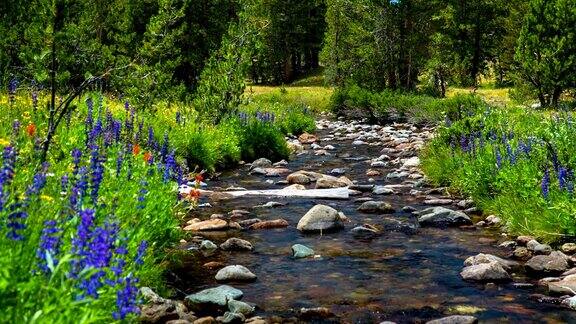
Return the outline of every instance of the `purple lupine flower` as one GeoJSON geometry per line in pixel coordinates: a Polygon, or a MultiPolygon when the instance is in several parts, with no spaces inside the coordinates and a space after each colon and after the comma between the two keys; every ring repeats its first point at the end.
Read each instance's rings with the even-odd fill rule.
{"type": "Polygon", "coordinates": [[[119,151],[118,154],[116,162],[116,176],[119,177],[121,173],[123,161],[124,160],[123,157],[122,151],[119,151]]]}
{"type": "Polygon", "coordinates": [[[15,78],[13,78],[13,79],[9,81],[8,88],[9,99],[10,103],[13,103],[15,101],[15,97],[19,81],[15,78]]]}
{"type": "Polygon", "coordinates": [[[81,159],[82,155],[82,151],[76,148],[74,148],[71,153],[71,155],[73,159],[73,166],[72,177],[74,177],[78,174],[79,166],[81,159]]]}
{"type": "Polygon", "coordinates": [[[113,131],[114,135],[114,138],[117,143],[120,142],[121,137],[122,125],[121,121],[115,120],[117,121],[114,121],[113,131]]]}
{"type": "Polygon", "coordinates": [[[101,161],[100,154],[98,146],[94,146],[91,155],[91,162],[90,166],[91,170],[91,197],[94,204],[97,204],[99,190],[103,179],[104,173],[104,168],[101,161]]]}
{"type": "Polygon", "coordinates": [[[160,152],[161,160],[162,162],[166,161],[167,155],[168,155],[169,141],[168,133],[167,130],[164,134],[164,137],[162,145],[160,152]]]}
{"type": "Polygon", "coordinates": [[[167,155],[166,160],[165,166],[164,167],[163,180],[166,184],[171,178],[171,172],[174,168],[175,170],[176,163],[174,155],[174,151],[171,152],[171,153],[167,155]]]}
{"type": "Polygon", "coordinates": [[[154,146],[153,144],[155,140],[154,135],[154,131],[152,127],[150,125],[148,128],[148,141],[147,143],[148,147],[152,149],[154,146]]]}
{"type": "Polygon", "coordinates": [[[64,174],[61,178],[61,188],[63,193],[67,192],[69,183],[69,178],[68,174],[64,174]]]}
{"type": "Polygon", "coordinates": [[[86,132],[88,135],[91,131],[93,124],[93,101],[91,97],[90,97],[86,99],[87,110],[87,114],[85,122],[86,128],[86,132]]]}
{"type": "Polygon", "coordinates": [[[48,253],[52,259],[53,264],[55,267],[58,263],[57,256],[59,252],[60,242],[60,235],[61,229],[59,229],[55,220],[48,220],[44,222],[44,227],[41,235],[39,247],[36,252],[36,255],[39,260],[39,264],[38,265],[41,271],[47,274],[50,270],[48,266],[47,255],[48,253]]]}
{"type": "Polygon", "coordinates": [[[84,197],[86,194],[88,190],[88,168],[84,166],[81,166],[79,170],[79,178],[77,182],[76,181],[76,185],[79,191],[80,197],[84,197]]]}
{"type": "Polygon", "coordinates": [[[467,152],[468,148],[468,144],[467,142],[468,140],[466,136],[465,135],[461,135],[460,141],[460,145],[461,149],[463,152],[467,152]]]}
{"type": "Polygon", "coordinates": [[[548,168],[546,168],[544,172],[544,175],[542,179],[541,186],[541,190],[542,196],[546,199],[548,198],[549,194],[550,174],[548,168]]]}
{"type": "Polygon", "coordinates": [[[88,143],[91,144],[95,143],[98,139],[102,132],[102,122],[100,118],[98,118],[95,125],[89,133],[88,138],[88,143]]]}
{"type": "Polygon", "coordinates": [[[128,101],[125,101],[124,105],[126,112],[129,112],[130,106],[128,101]]]}
{"type": "Polygon", "coordinates": [[[573,195],[574,191],[574,171],[571,169],[568,170],[568,175],[567,177],[568,179],[566,187],[567,190],[570,195],[573,195]]]}
{"type": "Polygon", "coordinates": [[[135,278],[127,277],[123,280],[125,285],[117,292],[117,299],[116,303],[117,307],[117,311],[113,312],[113,318],[116,320],[122,320],[126,318],[129,314],[139,314],[140,310],[137,305],[138,288],[134,285],[138,282],[135,278]]]}
{"type": "Polygon", "coordinates": [[[21,124],[19,120],[14,120],[14,121],[12,125],[13,134],[14,136],[18,136],[20,130],[21,124]]]}
{"type": "Polygon", "coordinates": [[[32,184],[28,186],[27,190],[26,191],[26,196],[28,200],[31,196],[33,196],[38,195],[40,192],[44,187],[46,183],[46,173],[48,168],[48,164],[44,163],[41,168],[41,170],[34,175],[32,184]]]}
{"type": "Polygon", "coordinates": [[[34,110],[35,109],[37,109],[38,103],[38,93],[36,89],[34,89],[31,94],[32,102],[34,110]]]}
{"type": "MultiPolygon", "coordinates": [[[[114,260],[114,264],[110,267],[116,278],[119,279],[126,265],[126,260],[124,259],[127,254],[128,254],[128,250],[126,248],[125,244],[122,244],[116,248],[114,252],[116,256],[114,260]]],[[[115,285],[116,283],[115,281],[111,281],[107,283],[110,285],[115,285]]],[[[122,281],[118,279],[119,283],[122,281]]]]}
{"type": "Polygon", "coordinates": [[[140,188],[138,194],[138,199],[137,197],[138,202],[137,205],[137,209],[144,209],[145,207],[145,197],[148,192],[147,186],[148,188],[148,182],[147,182],[144,177],[140,182],[140,188]]]}
{"type": "Polygon", "coordinates": [[[500,169],[502,168],[502,158],[499,147],[495,149],[496,162],[497,168],[500,169]]]}
{"type": "Polygon", "coordinates": [[[555,171],[558,172],[559,168],[559,164],[557,152],[553,149],[552,150],[552,160],[553,166],[555,171]]]}
{"type": "MultiPolygon", "coordinates": [[[[7,238],[16,241],[20,241],[24,240],[24,236],[18,231],[25,230],[26,226],[23,221],[28,217],[28,213],[23,210],[15,210],[8,214],[7,221],[7,226],[9,230],[7,234],[7,238]]],[[[17,205],[18,207],[22,207],[18,204],[17,205]]]]}
{"type": "Polygon", "coordinates": [[[181,115],[180,111],[177,111],[175,116],[175,120],[178,125],[182,124],[181,123],[181,115]]]}
{"type": "Polygon", "coordinates": [[[509,141],[507,141],[505,142],[506,146],[506,153],[507,157],[510,162],[511,165],[515,165],[516,161],[516,157],[512,148],[509,141]]]}
{"type": "Polygon", "coordinates": [[[145,255],[148,248],[148,243],[146,240],[142,240],[139,245],[138,247],[136,256],[134,261],[136,265],[141,265],[145,262],[144,261],[143,259],[145,255]]]}
{"type": "Polygon", "coordinates": [[[73,261],[73,274],[78,274],[79,271],[81,271],[85,264],[84,258],[86,255],[89,242],[93,229],[95,217],[95,211],[92,209],[85,209],[78,212],[80,220],[76,230],[76,234],[72,241],[72,252],[80,257],[73,261]]]}
{"type": "Polygon", "coordinates": [[[559,187],[561,190],[566,189],[567,189],[568,179],[568,169],[564,167],[560,167],[557,175],[559,183],[559,187]]]}
{"type": "Polygon", "coordinates": [[[4,209],[5,204],[8,197],[8,191],[4,190],[9,186],[13,179],[15,174],[14,170],[17,157],[16,150],[11,146],[6,146],[3,151],[3,161],[2,166],[0,169],[0,212],[4,209]]]}

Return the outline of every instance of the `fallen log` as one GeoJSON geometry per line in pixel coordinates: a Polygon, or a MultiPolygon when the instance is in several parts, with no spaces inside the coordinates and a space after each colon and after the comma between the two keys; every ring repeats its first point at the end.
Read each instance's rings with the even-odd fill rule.
{"type": "MultiPolygon", "coordinates": [[[[289,197],[310,198],[333,199],[349,199],[349,191],[348,187],[340,187],[342,188],[324,189],[312,189],[308,190],[286,189],[255,190],[228,191],[222,192],[205,190],[199,189],[200,195],[209,197],[214,196],[220,198],[234,198],[246,196],[261,196],[282,197],[291,198],[289,197]]],[[[180,187],[180,194],[187,195],[195,188],[184,186],[180,187]]]]}

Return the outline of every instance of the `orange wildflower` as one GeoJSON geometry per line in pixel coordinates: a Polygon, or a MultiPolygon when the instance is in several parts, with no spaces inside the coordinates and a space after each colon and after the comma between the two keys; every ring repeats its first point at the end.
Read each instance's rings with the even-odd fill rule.
{"type": "Polygon", "coordinates": [[[33,137],[35,135],[36,131],[36,125],[32,124],[29,124],[26,128],[26,133],[31,137],[33,137]]]}
{"type": "Polygon", "coordinates": [[[152,153],[148,151],[144,153],[143,158],[146,163],[149,163],[152,158],[152,153]]]}
{"type": "Polygon", "coordinates": [[[133,147],[132,153],[136,156],[137,155],[140,153],[140,148],[139,144],[135,144],[133,147]]]}
{"type": "Polygon", "coordinates": [[[195,175],[195,180],[198,182],[202,182],[204,179],[202,174],[200,173],[199,173],[195,175]]]}
{"type": "Polygon", "coordinates": [[[196,189],[192,189],[189,194],[190,198],[194,200],[198,199],[200,196],[200,191],[196,189]]]}

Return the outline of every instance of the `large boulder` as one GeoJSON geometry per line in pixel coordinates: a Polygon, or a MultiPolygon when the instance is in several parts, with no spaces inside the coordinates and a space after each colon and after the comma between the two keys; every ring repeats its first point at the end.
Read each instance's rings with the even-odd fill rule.
{"type": "Polygon", "coordinates": [[[562,280],[548,283],[548,288],[550,292],[567,295],[576,295],[576,274],[565,276],[562,280]]]}
{"type": "Polygon", "coordinates": [[[229,300],[239,300],[243,295],[242,291],[239,290],[227,285],[222,285],[217,287],[206,289],[196,293],[186,296],[185,301],[186,305],[191,309],[197,311],[201,310],[208,312],[215,309],[218,310],[226,308],[229,300]]]}
{"type": "Polygon", "coordinates": [[[462,212],[453,210],[443,207],[431,207],[415,213],[418,217],[418,221],[421,226],[444,227],[452,226],[471,225],[472,223],[471,219],[467,215],[462,212]]]}
{"type": "Polygon", "coordinates": [[[465,267],[460,274],[464,280],[485,281],[500,281],[507,280],[511,279],[509,274],[499,262],[481,263],[465,267]]]}
{"type": "Polygon", "coordinates": [[[381,201],[367,201],[363,203],[358,207],[358,211],[360,211],[366,213],[394,213],[394,208],[388,203],[381,201]]]}
{"type": "Polygon", "coordinates": [[[315,172],[307,171],[300,170],[300,171],[295,172],[288,175],[286,179],[290,184],[303,184],[303,185],[311,183],[311,182],[315,182],[320,178],[324,176],[323,174],[315,172]]]}
{"type": "Polygon", "coordinates": [[[268,168],[272,167],[272,163],[269,159],[263,158],[260,158],[251,163],[250,170],[252,170],[256,168],[268,168]]]}
{"type": "Polygon", "coordinates": [[[215,277],[216,281],[251,281],[256,280],[257,276],[244,266],[240,265],[231,265],[223,268],[218,271],[215,277]]]}
{"type": "Polygon", "coordinates": [[[310,209],[299,221],[297,225],[297,229],[303,232],[309,232],[328,231],[340,229],[344,226],[342,222],[343,217],[338,211],[331,207],[325,205],[319,204],[310,209]]]}
{"type": "Polygon", "coordinates": [[[562,253],[558,251],[554,251],[547,255],[536,255],[526,262],[526,267],[533,272],[540,274],[560,273],[566,271],[568,268],[568,257],[562,253]]]}

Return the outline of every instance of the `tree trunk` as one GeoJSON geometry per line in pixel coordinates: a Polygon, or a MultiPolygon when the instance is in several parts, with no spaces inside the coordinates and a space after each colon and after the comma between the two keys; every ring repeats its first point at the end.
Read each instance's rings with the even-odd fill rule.
{"type": "Polygon", "coordinates": [[[555,87],[553,93],[551,101],[551,105],[554,107],[558,107],[560,96],[562,92],[562,89],[559,87],[555,87]]]}

